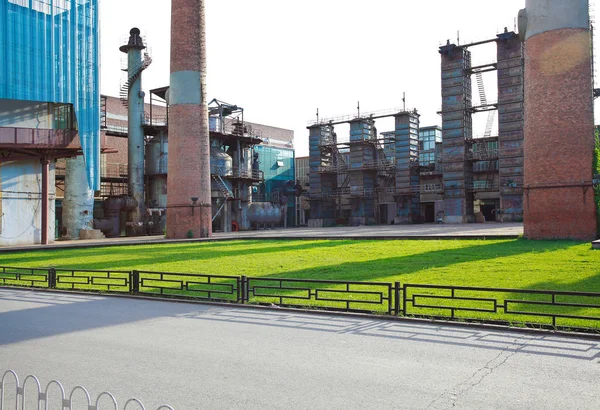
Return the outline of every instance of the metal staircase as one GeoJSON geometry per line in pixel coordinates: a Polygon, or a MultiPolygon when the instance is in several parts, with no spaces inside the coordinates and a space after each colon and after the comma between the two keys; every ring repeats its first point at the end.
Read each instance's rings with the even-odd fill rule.
{"type": "Polygon", "coordinates": [[[392,186],[395,181],[395,164],[389,160],[385,152],[385,148],[378,144],[377,147],[377,162],[380,166],[380,170],[379,177],[383,178],[383,183],[381,186],[385,188],[392,186]]]}
{"type": "Polygon", "coordinates": [[[226,199],[227,200],[233,199],[234,198],[234,194],[233,193],[229,188],[221,176],[222,175],[212,174],[212,178],[219,191],[221,192],[226,199]]]}
{"type": "MultiPolygon", "coordinates": [[[[475,74],[479,92],[480,100],[482,106],[488,105],[488,103],[486,95],[483,81],[482,72],[480,71],[476,71],[475,74]]],[[[495,110],[489,111],[485,130],[484,137],[490,137],[492,133],[492,130],[496,112],[495,110]]]]}
{"type": "MultiPolygon", "coordinates": [[[[224,201],[217,197],[215,205],[212,209],[217,210],[213,212],[212,219],[213,222],[219,215],[223,209],[226,205],[228,201],[234,198],[234,194],[229,188],[223,179],[221,175],[213,174],[212,173],[211,177],[219,191],[222,193],[225,198],[224,201]]],[[[213,198],[213,203],[215,200],[213,198]]]]}
{"type": "Polygon", "coordinates": [[[135,69],[128,76],[127,80],[122,85],[120,91],[120,99],[122,103],[125,107],[128,107],[129,94],[132,83],[133,84],[139,79],[143,71],[149,67],[152,63],[152,59],[148,52],[144,52],[143,58],[135,69]]]}

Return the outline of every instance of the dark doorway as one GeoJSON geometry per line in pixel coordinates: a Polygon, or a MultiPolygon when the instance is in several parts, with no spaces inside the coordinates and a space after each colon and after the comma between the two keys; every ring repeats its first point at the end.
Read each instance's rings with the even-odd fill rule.
{"type": "Polygon", "coordinates": [[[425,223],[435,223],[435,204],[433,203],[427,203],[423,204],[423,210],[422,208],[425,223]]]}
{"type": "Polygon", "coordinates": [[[493,205],[482,205],[480,206],[480,210],[484,216],[486,221],[488,222],[497,220],[496,215],[496,205],[491,204],[493,205]]]}
{"type": "Polygon", "coordinates": [[[380,219],[379,223],[382,224],[387,224],[388,222],[388,206],[387,204],[383,204],[381,205],[380,206],[380,213],[379,215],[380,219]]]}

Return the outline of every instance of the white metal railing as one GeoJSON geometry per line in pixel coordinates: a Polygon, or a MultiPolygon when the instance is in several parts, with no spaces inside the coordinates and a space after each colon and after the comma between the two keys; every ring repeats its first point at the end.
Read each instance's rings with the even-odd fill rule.
{"type": "Polygon", "coordinates": [[[260,170],[241,168],[234,167],[229,169],[221,167],[211,167],[211,174],[224,178],[230,178],[251,179],[255,180],[264,181],[264,172],[260,170]]]}
{"type": "MultiPolygon", "coordinates": [[[[28,404],[35,400],[38,409],[59,408],[63,410],[120,410],[117,400],[110,392],[103,392],[93,399],[87,389],[81,386],[74,387],[68,394],[63,385],[58,380],[51,380],[42,390],[42,385],[37,377],[33,375],[28,375],[21,384],[17,373],[12,370],[6,370],[0,381],[0,410],[25,410],[26,396],[28,404]],[[79,403],[85,400],[87,407],[73,407],[75,397],[79,403]],[[54,401],[50,399],[50,392],[53,397],[58,397],[54,401]],[[15,405],[10,407],[8,403],[9,399],[15,405]],[[9,378],[14,381],[9,385],[9,378]],[[106,404],[99,408],[101,402],[106,404]]],[[[121,410],[136,409],[146,410],[141,401],[135,398],[130,398],[121,410]]],[[[170,405],[161,405],[156,410],[175,410],[170,405]]]]}

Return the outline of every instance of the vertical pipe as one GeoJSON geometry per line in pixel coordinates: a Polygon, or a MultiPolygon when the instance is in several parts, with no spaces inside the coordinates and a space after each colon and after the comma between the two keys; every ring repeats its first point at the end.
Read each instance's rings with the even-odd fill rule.
{"type": "Polygon", "coordinates": [[[49,237],[48,233],[49,229],[49,220],[48,222],[49,214],[49,160],[45,157],[41,159],[42,169],[42,182],[41,205],[41,244],[45,245],[49,244],[49,237]]]}
{"type": "MultiPolygon", "coordinates": [[[[120,47],[121,52],[127,53],[128,57],[128,175],[129,194],[137,201],[138,206],[129,212],[128,217],[129,222],[139,223],[143,221],[145,203],[144,184],[144,131],[142,125],[142,117],[144,113],[144,97],[141,84],[141,74],[144,68],[142,57],[142,51],[145,47],[138,28],[131,28],[130,37],[127,45],[120,47]]],[[[137,235],[138,231],[128,232],[128,235],[137,235]]]]}
{"type": "Polygon", "coordinates": [[[169,156],[167,222],[167,238],[208,237],[212,235],[209,132],[205,77],[206,67],[205,13],[204,0],[172,0],[171,40],[171,70],[169,100],[169,156]],[[193,202],[192,198],[197,198],[200,209],[192,215],[190,206],[193,202]]]}

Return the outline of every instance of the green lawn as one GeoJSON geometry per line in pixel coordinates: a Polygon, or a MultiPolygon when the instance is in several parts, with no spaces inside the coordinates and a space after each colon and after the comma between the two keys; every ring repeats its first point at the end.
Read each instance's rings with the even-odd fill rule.
{"type": "MultiPolygon", "coordinates": [[[[103,248],[92,248],[77,250],[50,250],[9,254],[2,254],[0,265],[24,267],[54,267],[64,269],[130,270],[229,275],[255,277],[384,282],[467,286],[600,292],[600,251],[591,250],[590,244],[567,241],[531,241],[519,239],[507,240],[355,241],[351,240],[323,241],[241,241],[103,248]]],[[[600,317],[600,308],[569,308],[569,314],[592,314],[600,317]]],[[[600,300],[578,300],[564,299],[563,302],[598,304],[600,300]]],[[[486,302],[461,302],[478,308],[487,309],[486,302]]],[[[419,294],[441,295],[445,292],[419,290],[419,294]]],[[[447,301],[427,300],[426,304],[447,305],[447,301]]],[[[466,312],[467,317],[486,316],[481,312],[466,312]]],[[[548,297],[536,296],[532,299],[547,301],[548,297]]],[[[516,299],[521,297],[515,294],[501,297],[516,299]]],[[[440,313],[430,309],[423,309],[423,313],[440,313]]],[[[574,321],[565,319],[567,324],[578,325],[574,321]]],[[[335,298],[335,293],[326,297],[335,298]]]]}

